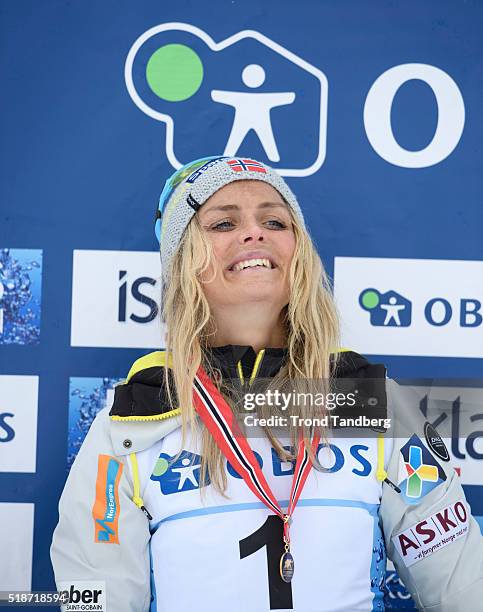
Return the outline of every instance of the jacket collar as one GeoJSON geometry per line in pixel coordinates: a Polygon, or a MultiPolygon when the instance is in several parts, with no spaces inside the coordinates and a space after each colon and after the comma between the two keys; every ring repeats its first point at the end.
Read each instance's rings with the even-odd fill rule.
{"type": "MultiPolygon", "coordinates": [[[[138,421],[156,421],[180,415],[180,409],[170,409],[161,360],[156,359],[150,360],[151,355],[158,356],[164,353],[153,353],[137,361],[148,360],[145,367],[141,367],[122,384],[116,386],[114,400],[110,413],[112,419],[122,421],[126,419],[138,421]]],[[[223,377],[240,380],[237,364],[241,365],[244,380],[261,377],[267,378],[275,376],[287,358],[287,349],[268,347],[256,355],[252,347],[235,345],[226,345],[205,350],[204,358],[215,368],[220,369],[223,377]]],[[[362,388],[367,386],[363,395],[368,398],[380,396],[379,407],[385,414],[386,408],[385,385],[385,367],[381,364],[371,364],[361,355],[353,351],[344,350],[340,356],[335,373],[335,378],[368,379],[357,384],[362,388]]],[[[176,398],[176,393],[173,388],[173,397],[176,398]]]]}
{"type": "MultiPolygon", "coordinates": [[[[218,347],[209,347],[204,350],[205,359],[214,367],[219,369],[224,377],[237,379],[239,375],[237,365],[240,361],[244,375],[251,376],[257,357],[259,362],[256,373],[257,377],[265,378],[274,377],[287,360],[288,348],[267,347],[256,353],[252,346],[234,345],[226,345],[218,347]]],[[[339,356],[335,376],[342,378],[380,378],[385,376],[385,368],[380,364],[372,364],[363,356],[352,350],[343,350],[339,356]]],[[[333,364],[333,354],[330,358],[331,367],[333,364]]]]}
{"type": "Polygon", "coordinates": [[[245,378],[249,378],[254,374],[256,377],[267,378],[275,376],[285,362],[288,352],[288,348],[281,348],[269,347],[262,349],[257,354],[251,346],[235,345],[226,345],[217,347],[207,347],[204,351],[204,358],[213,367],[219,369],[224,378],[237,379],[239,376],[239,366],[245,378]]]}

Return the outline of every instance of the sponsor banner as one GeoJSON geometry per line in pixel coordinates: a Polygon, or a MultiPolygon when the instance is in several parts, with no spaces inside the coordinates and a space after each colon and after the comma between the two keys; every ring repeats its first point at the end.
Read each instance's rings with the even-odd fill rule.
{"type": "Polygon", "coordinates": [[[0,541],[0,581],[0,591],[30,591],[32,579],[33,528],[34,524],[34,503],[0,503],[0,541]]]}
{"type": "Polygon", "coordinates": [[[1,248],[0,253],[0,344],[38,344],[40,333],[42,263],[42,250],[36,249],[19,249],[1,248]]]}
{"type": "Polygon", "coordinates": [[[71,346],[143,348],[159,348],[164,346],[164,328],[159,321],[160,282],[161,274],[159,253],[153,252],[82,250],[73,250],[72,314],[71,319],[71,346]]]}
{"type": "Polygon", "coordinates": [[[6,376],[0,375],[0,472],[36,472],[36,466],[38,391],[39,380],[37,376],[6,376]]]}
{"type": "MultiPolygon", "coordinates": [[[[468,442],[468,438],[442,438],[443,441],[450,454],[450,461],[452,466],[460,477],[462,485],[476,485],[481,486],[481,494],[483,497],[483,452],[469,454],[467,449],[471,447],[471,438],[468,442]]],[[[483,431],[480,444],[483,447],[483,431]]]]}
{"type": "Polygon", "coordinates": [[[407,409],[414,409],[418,407],[424,417],[436,430],[449,455],[450,462],[460,476],[463,485],[478,485],[483,487],[483,390],[479,387],[443,386],[434,381],[432,385],[413,385],[404,387],[414,393],[408,394],[408,401],[411,396],[415,403],[407,409]]]}
{"type": "Polygon", "coordinates": [[[429,556],[467,534],[470,515],[463,500],[459,500],[422,520],[392,538],[393,543],[407,568],[429,556]]]}
{"type": "Polygon", "coordinates": [[[69,602],[68,604],[61,606],[62,612],[87,612],[91,611],[102,612],[106,612],[107,608],[106,599],[106,590],[105,581],[73,581],[69,582],[65,581],[57,584],[58,590],[67,593],[69,602]]]}
{"type": "Polygon", "coordinates": [[[334,291],[342,322],[343,345],[365,354],[452,357],[483,357],[483,261],[469,261],[418,259],[336,257],[334,265],[334,291]]]}
{"type": "Polygon", "coordinates": [[[69,470],[95,417],[99,411],[105,407],[111,407],[114,399],[114,385],[122,380],[105,377],[71,377],[69,384],[69,420],[68,443],[68,454],[67,461],[69,470]]]}
{"type": "Polygon", "coordinates": [[[189,23],[162,23],[142,33],[134,40],[126,58],[125,79],[128,92],[135,105],[152,119],[165,125],[158,132],[165,135],[166,157],[174,168],[206,155],[206,150],[223,152],[224,156],[235,157],[242,147],[254,157],[274,167],[284,176],[308,176],[316,172],[324,162],[326,152],[328,85],[326,76],[319,68],[262,33],[251,30],[236,32],[225,40],[215,41],[208,32],[189,23]],[[198,140],[184,136],[200,132],[199,108],[203,108],[204,124],[210,126],[198,140]],[[293,142],[304,142],[304,147],[294,147],[293,142]]]}

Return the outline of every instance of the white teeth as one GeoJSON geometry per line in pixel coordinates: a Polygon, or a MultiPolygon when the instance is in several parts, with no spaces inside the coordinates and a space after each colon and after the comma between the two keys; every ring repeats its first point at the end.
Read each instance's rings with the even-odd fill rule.
{"type": "Polygon", "coordinates": [[[264,258],[262,259],[255,259],[245,260],[238,263],[232,268],[235,271],[240,271],[248,267],[262,266],[270,269],[273,267],[268,259],[264,258]]]}

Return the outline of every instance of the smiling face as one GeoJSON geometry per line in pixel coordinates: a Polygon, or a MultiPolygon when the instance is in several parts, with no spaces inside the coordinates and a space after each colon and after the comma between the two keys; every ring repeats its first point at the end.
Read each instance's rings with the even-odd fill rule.
{"type": "Polygon", "coordinates": [[[240,180],[226,185],[209,198],[198,212],[198,219],[213,248],[213,261],[201,278],[205,295],[213,311],[224,306],[263,302],[281,310],[289,302],[289,271],[295,248],[295,237],[289,210],[281,195],[269,184],[255,180],[240,180]]]}

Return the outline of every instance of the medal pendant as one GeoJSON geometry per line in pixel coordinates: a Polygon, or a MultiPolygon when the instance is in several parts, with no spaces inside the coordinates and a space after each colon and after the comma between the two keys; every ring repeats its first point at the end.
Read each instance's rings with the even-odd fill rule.
{"type": "Polygon", "coordinates": [[[285,551],[282,555],[280,559],[280,574],[283,581],[287,583],[290,583],[293,577],[294,571],[294,561],[293,557],[289,551],[285,551]]]}

